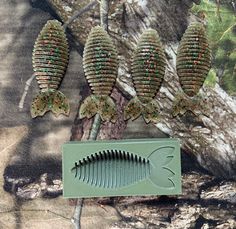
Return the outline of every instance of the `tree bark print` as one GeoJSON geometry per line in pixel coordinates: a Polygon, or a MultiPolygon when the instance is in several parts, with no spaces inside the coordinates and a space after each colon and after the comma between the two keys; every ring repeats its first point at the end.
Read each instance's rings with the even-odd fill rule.
{"type": "Polygon", "coordinates": [[[74,226],[88,229],[121,228],[165,228],[169,229],[196,228],[236,228],[235,135],[235,100],[222,89],[233,95],[236,89],[233,73],[236,58],[233,53],[236,44],[234,18],[235,10],[230,1],[221,1],[219,11],[222,21],[217,16],[217,5],[215,0],[190,1],[150,0],[83,0],[79,1],[61,0],[21,0],[17,1],[4,1],[0,4],[1,32],[0,51],[2,55],[1,82],[1,93],[0,148],[1,154],[0,171],[1,175],[0,184],[0,228],[38,228],[39,224],[49,228],[70,228],[74,226]],[[147,196],[87,198],[82,201],[64,199],[62,195],[63,189],[62,174],[61,145],[68,141],[82,141],[100,139],[145,138],[155,138],[157,137],[174,137],[180,139],[182,150],[181,158],[182,176],[182,195],[172,196],[147,196]],[[79,119],[78,109],[83,101],[91,92],[83,72],[82,62],[83,48],[91,28],[100,24],[100,3],[104,1],[109,2],[108,32],[117,48],[119,56],[119,76],[111,95],[117,105],[118,119],[117,123],[105,122],[98,122],[98,116],[88,119],[79,119]],[[35,40],[46,22],[53,19],[61,20],[70,45],[70,59],[66,74],[60,88],[67,95],[71,109],[69,118],[62,115],[57,118],[50,113],[34,119],[30,118],[30,106],[33,98],[38,92],[37,82],[32,72],[32,51],[35,40]],[[157,30],[164,47],[167,67],[164,78],[164,83],[155,99],[160,107],[160,119],[157,124],[146,124],[142,117],[132,121],[124,122],[124,107],[136,95],[131,78],[131,59],[141,34],[147,27],[157,30]],[[206,25],[212,48],[213,63],[209,76],[199,94],[201,106],[194,108],[194,114],[189,112],[182,116],[173,117],[171,113],[176,100],[182,92],[176,70],[176,55],[180,40],[189,24],[198,20],[206,25]],[[218,84],[211,86],[216,80],[222,87],[218,84]]]}
{"type": "MultiPolygon", "coordinates": [[[[200,1],[183,0],[174,2],[166,0],[155,1],[147,0],[120,1],[116,0],[111,2],[109,11],[108,30],[118,49],[120,64],[118,74],[118,79],[116,84],[117,90],[113,93],[118,99],[121,113],[123,105],[127,103],[125,98],[130,98],[135,95],[130,76],[130,60],[139,37],[143,30],[147,28],[152,28],[157,30],[165,46],[165,50],[167,59],[167,69],[165,75],[164,82],[156,98],[161,108],[161,120],[155,126],[169,136],[180,139],[182,149],[195,157],[202,167],[218,177],[236,180],[236,101],[230,96],[217,84],[212,88],[206,85],[204,85],[200,92],[202,99],[203,108],[197,107],[195,111],[196,116],[189,112],[184,115],[173,118],[171,114],[171,110],[175,99],[181,91],[175,66],[176,62],[176,52],[179,41],[190,22],[201,20],[188,13],[193,3],[199,4],[200,1]]],[[[99,23],[99,10],[97,5],[81,17],[75,20],[69,27],[75,41],[83,46],[91,28],[99,23]]],[[[72,15],[74,11],[80,9],[91,2],[85,0],[78,4],[68,3],[65,1],[60,1],[48,0],[48,1],[62,20],[65,21],[72,15]]],[[[122,125],[107,123],[103,124],[98,138],[110,137],[118,139],[122,137],[122,132],[127,125],[121,120],[122,125]]],[[[80,131],[74,127],[73,129],[78,132],[80,131]]]]}

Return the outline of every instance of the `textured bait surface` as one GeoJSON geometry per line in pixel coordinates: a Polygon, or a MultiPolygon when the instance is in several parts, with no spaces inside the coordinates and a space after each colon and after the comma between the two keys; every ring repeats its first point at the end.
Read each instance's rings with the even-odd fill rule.
{"type": "Polygon", "coordinates": [[[179,78],[181,86],[186,95],[193,97],[198,93],[204,82],[210,69],[211,63],[211,53],[207,39],[205,29],[203,25],[199,23],[196,23],[189,26],[182,38],[180,44],[177,54],[177,71],[179,78]]]}
{"type": "Polygon", "coordinates": [[[141,36],[136,49],[134,53],[131,65],[132,77],[134,87],[136,91],[137,97],[130,101],[125,110],[125,119],[132,118],[132,121],[142,114],[144,118],[147,123],[151,121],[156,122],[158,119],[158,105],[154,98],[159,90],[163,81],[165,72],[165,54],[158,35],[156,31],[152,29],[147,29],[141,36]]]}
{"type": "Polygon", "coordinates": [[[43,28],[38,37],[35,43],[34,47],[32,60],[34,73],[41,91],[39,95],[34,100],[32,104],[31,110],[31,114],[33,118],[37,116],[42,116],[46,112],[50,110],[57,115],[62,114],[69,115],[69,105],[67,100],[63,93],[56,91],[59,87],[62,79],[63,78],[68,64],[69,58],[69,48],[65,32],[60,22],[56,20],[49,20],[43,28]]]}
{"type": "Polygon", "coordinates": [[[165,57],[162,45],[161,45],[159,37],[156,31],[152,29],[148,29],[141,36],[134,54],[131,66],[132,76],[134,87],[136,91],[138,98],[142,101],[143,98],[154,98],[159,90],[163,80],[165,72],[165,57]]]}
{"type": "Polygon", "coordinates": [[[98,112],[103,120],[112,121],[116,121],[116,108],[113,100],[109,97],[115,84],[117,75],[118,67],[118,61],[117,52],[113,44],[111,39],[107,33],[99,26],[95,26],[91,31],[86,42],[83,58],[83,64],[85,75],[90,87],[93,95],[85,99],[80,108],[80,117],[82,118],[86,117],[89,118],[93,116],[98,112]]]}
{"type": "Polygon", "coordinates": [[[105,31],[99,26],[93,28],[88,37],[84,51],[83,64],[85,74],[88,82],[93,94],[100,95],[110,95],[116,81],[118,65],[117,52],[113,44],[111,39],[105,31]]]}
{"type": "Polygon", "coordinates": [[[49,20],[43,28],[38,37],[35,43],[33,53],[33,69],[35,73],[41,91],[53,90],[57,90],[64,75],[68,64],[69,56],[69,49],[66,36],[63,28],[60,22],[56,20],[49,20]]]}

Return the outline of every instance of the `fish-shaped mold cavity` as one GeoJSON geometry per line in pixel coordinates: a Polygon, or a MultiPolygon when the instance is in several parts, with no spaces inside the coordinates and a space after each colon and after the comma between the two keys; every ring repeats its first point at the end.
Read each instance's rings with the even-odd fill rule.
{"type": "Polygon", "coordinates": [[[137,119],[141,114],[146,122],[146,123],[158,121],[159,107],[156,100],[154,99],[160,88],[164,78],[166,62],[165,57],[164,50],[160,41],[159,35],[154,29],[148,29],[144,31],[139,40],[131,62],[131,67],[132,79],[134,87],[136,92],[136,96],[128,103],[125,109],[124,115],[126,120],[131,118],[133,120],[137,119]]]}
{"type": "Polygon", "coordinates": [[[43,116],[47,111],[51,111],[57,116],[60,114],[69,115],[70,108],[68,100],[64,94],[58,90],[66,71],[69,59],[69,47],[64,29],[59,21],[55,20],[49,20],[43,28],[38,36],[34,46],[32,60],[34,73],[40,89],[40,93],[34,98],[31,107],[31,114],[32,118],[39,116],[43,116]]]}
{"type": "Polygon", "coordinates": [[[108,121],[115,122],[117,118],[117,109],[115,104],[113,100],[110,96],[116,81],[118,69],[118,56],[117,51],[110,37],[106,31],[100,26],[95,26],[91,31],[86,42],[83,57],[83,66],[86,78],[91,89],[92,94],[85,99],[82,103],[80,107],[79,114],[80,118],[92,118],[95,114],[99,114],[103,121],[108,121]]]}
{"type": "Polygon", "coordinates": [[[80,181],[99,188],[115,189],[120,188],[131,185],[137,183],[146,179],[150,179],[155,185],[162,187],[174,187],[175,185],[171,178],[176,174],[166,166],[172,161],[173,157],[173,148],[169,147],[163,150],[164,149],[157,149],[147,158],[142,157],[133,153],[128,152],[120,150],[106,150],[95,153],[82,159],[75,163],[75,165],[70,172],[73,172],[76,179],[80,181]],[[160,157],[160,153],[164,154],[164,157],[160,157]]]}
{"type": "Polygon", "coordinates": [[[197,97],[199,91],[203,85],[206,78],[211,67],[211,52],[207,38],[206,33],[205,27],[200,23],[194,23],[189,26],[185,32],[181,40],[177,53],[177,57],[176,66],[180,84],[184,94],[180,94],[174,104],[173,111],[173,115],[184,114],[188,109],[194,112],[195,107],[200,106],[199,100],[197,97]]]}

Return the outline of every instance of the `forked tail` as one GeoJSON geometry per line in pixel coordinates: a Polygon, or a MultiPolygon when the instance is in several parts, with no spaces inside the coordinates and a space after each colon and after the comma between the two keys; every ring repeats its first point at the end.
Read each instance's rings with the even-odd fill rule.
{"type": "Polygon", "coordinates": [[[101,118],[103,121],[107,121],[116,122],[117,118],[117,109],[115,104],[111,97],[102,95],[91,95],[87,97],[82,103],[79,110],[79,116],[81,119],[87,117],[85,118],[90,118],[94,116],[95,114],[99,114],[101,118]]]}
{"type": "Polygon", "coordinates": [[[32,118],[34,118],[38,116],[43,116],[46,112],[51,111],[57,116],[61,114],[63,114],[68,116],[70,111],[70,108],[68,100],[64,94],[62,92],[58,91],[47,91],[45,92],[40,92],[33,100],[31,107],[31,114],[32,118]]]}
{"type": "Polygon", "coordinates": [[[147,101],[141,102],[137,96],[133,98],[129,101],[129,102],[125,108],[124,113],[124,119],[126,120],[130,119],[133,120],[137,119],[140,115],[142,115],[146,123],[153,122],[155,123],[158,122],[159,118],[159,106],[156,100],[154,99],[148,99],[147,101]]]}
{"type": "Polygon", "coordinates": [[[183,115],[188,111],[190,111],[196,115],[195,110],[201,106],[202,106],[200,103],[201,100],[199,96],[198,97],[196,96],[192,98],[193,97],[189,97],[183,93],[179,93],[176,97],[176,99],[173,104],[172,112],[171,112],[173,117],[175,117],[179,115],[183,115]]]}
{"type": "Polygon", "coordinates": [[[171,164],[172,161],[174,157],[174,152],[175,148],[173,147],[167,146],[169,147],[163,147],[159,148],[153,152],[152,153],[148,158],[151,164],[151,171],[149,179],[156,185],[160,187],[170,188],[174,188],[175,187],[175,183],[172,179],[175,175],[175,171],[171,168],[173,165],[169,167],[167,165],[171,164]]]}

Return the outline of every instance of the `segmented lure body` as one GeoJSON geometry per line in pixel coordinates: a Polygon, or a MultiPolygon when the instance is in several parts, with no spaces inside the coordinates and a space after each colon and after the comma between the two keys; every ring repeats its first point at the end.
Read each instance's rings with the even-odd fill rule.
{"type": "Polygon", "coordinates": [[[204,26],[199,23],[195,23],[190,25],[183,36],[180,43],[177,54],[177,73],[179,77],[180,84],[186,96],[181,96],[174,106],[174,117],[179,113],[184,114],[188,109],[193,111],[195,107],[199,105],[195,97],[198,93],[200,89],[203,85],[211,66],[211,53],[204,26]]]}
{"type": "Polygon", "coordinates": [[[205,27],[200,23],[196,23],[188,27],[181,41],[180,45],[178,49],[177,58],[177,71],[179,78],[181,86],[186,95],[190,97],[194,96],[198,93],[204,82],[210,69],[211,63],[211,54],[209,46],[206,35],[205,27]]]}
{"type": "Polygon", "coordinates": [[[116,113],[116,107],[110,95],[115,84],[117,75],[118,67],[118,58],[116,49],[113,44],[111,39],[105,30],[99,26],[95,26],[91,31],[86,42],[84,51],[83,60],[83,65],[86,78],[92,91],[92,95],[86,98],[81,105],[79,114],[81,119],[85,117],[89,118],[93,116],[97,113],[101,116],[102,120],[110,121],[115,122],[117,114],[116,113]]]}
{"type": "Polygon", "coordinates": [[[142,34],[138,43],[132,59],[131,67],[133,84],[136,91],[137,96],[130,101],[125,109],[125,119],[133,118],[131,119],[134,120],[142,114],[144,118],[147,123],[151,121],[155,122],[158,118],[158,107],[157,103],[154,98],[159,90],[163,81],[165,72],[165,54],[158,35],[156,31],[152,29],[148,29],[142,34]]]}
{"type": "Polygon", "coordinates": [[[65,32],[60,22],[56,20],[49,20],[43,28],[38,37],[35,43],[34,47],[32,60],[33,62],[33,69],[40,89],[40,93],[33,101],[31,108],[31,113],[32,117],[40,116],[44,115],[47,111],[51,110],[56,116],[60,114],[69,115],[69,104],[67,98],[58,89],[66,71],[69,59],[69,48],[65,32]]]}

